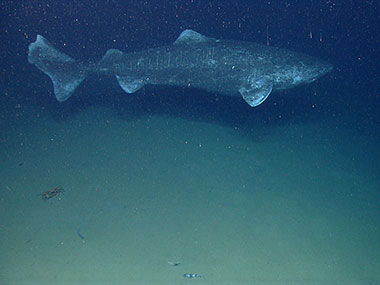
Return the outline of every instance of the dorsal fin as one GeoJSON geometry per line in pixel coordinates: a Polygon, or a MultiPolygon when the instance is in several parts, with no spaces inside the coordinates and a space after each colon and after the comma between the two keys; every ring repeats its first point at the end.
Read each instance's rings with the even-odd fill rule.
{"type": "Polygon", "coordinates": [[[190,44],[204,42],[211,41],[215,41],[215,39],[211,38],[209,38],[199,33],[189,29],[183,31],[174,43],[175,44],[190,44]]]}

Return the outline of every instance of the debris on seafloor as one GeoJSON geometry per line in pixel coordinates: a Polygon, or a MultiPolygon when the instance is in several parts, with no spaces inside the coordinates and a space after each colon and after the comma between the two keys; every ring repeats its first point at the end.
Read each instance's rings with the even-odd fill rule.
{"type": "Polygon", "coordinates": [[[186,278],[201,278],[202,276],[198,274],[189,273],[185,273],[183,276],[186,278]]]}
{"type": "Polygon", "coordinates": [[[54,188],[40,194],[43,200],[47,200],[60,195],[64,192],[63,188],[60,186],[58,186],[54,188]]]}

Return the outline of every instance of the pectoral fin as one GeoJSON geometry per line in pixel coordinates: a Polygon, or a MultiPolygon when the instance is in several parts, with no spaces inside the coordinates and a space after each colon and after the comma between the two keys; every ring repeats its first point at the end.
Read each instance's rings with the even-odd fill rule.
{"type": "Polygon", "coordinates": [[[122,76],[116,75],[116,77],[118,81],[119,84],[124,91],[128,93],[133,93],[135,92],[144,86],[144,82],[143,81],[133,77],[129,76],[122,76]]]}
{"type": "Polygon", "coordinates": [[[271,84],[267,84],[269,85],[264,85],[259,88],[255,88],[251,87],[252,88],[240,87],[239,91],[243,98],[251,107],[255,107],[259,105],[264,102],[271,92],[273,87],[271,84]]]}

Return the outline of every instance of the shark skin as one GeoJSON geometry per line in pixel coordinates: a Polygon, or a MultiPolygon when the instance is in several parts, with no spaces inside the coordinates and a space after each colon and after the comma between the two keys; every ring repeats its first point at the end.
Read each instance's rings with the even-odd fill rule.
{"type": "Polygon", "coordinates": [[[303,54],[283,49],[243,41],[221,40],[207,37],[191,30],[185,30],[172,45],[135,52],[125,53],[115,49],[110,49],[99,62],[87,64],[80,63],[56,49],[41,35],[37,35],[36,41],[29,45],[28,61],[50,77],[53,83],[55,95],[58,101],[63,102],[71,96],[78,85],[88,76],[93,74],[115,75],[121,88],[128,93],[134,93],[145,85],[157,85],[187,87],[200,89],[229,96],[240,96],[252,107],[260,105],[269,95],[272,91],[291,88],[303,84],[310,83],[332,70],[333,66],[329,63],[303,54]]]}

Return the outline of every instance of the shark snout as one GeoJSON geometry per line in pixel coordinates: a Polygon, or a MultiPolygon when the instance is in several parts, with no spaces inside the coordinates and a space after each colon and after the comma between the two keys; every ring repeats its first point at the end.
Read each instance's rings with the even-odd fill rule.
{"type": "Polygon", "coordinates": [[[334,68],[333,64],[329,63],[330,62],[325,62],[324,73],[325,74],[331,72],[334,68]]]}
{"type": "Polygon", "coordinates": [[[310,74],[310,78],[308,81],[309,83],[313,82],[324,75],[332,71],[334,67],[331,63],[327,62],[320,62],[314,66],[314,71],[309,73],[310,74]]]}
{"type": "Polygon", "coordinates": [[[321,76],[332,71],[334,67],[333,64],[330,63],[326,61],[322,62],[319,65],[320,72],[320,76],[321,76]]]}

